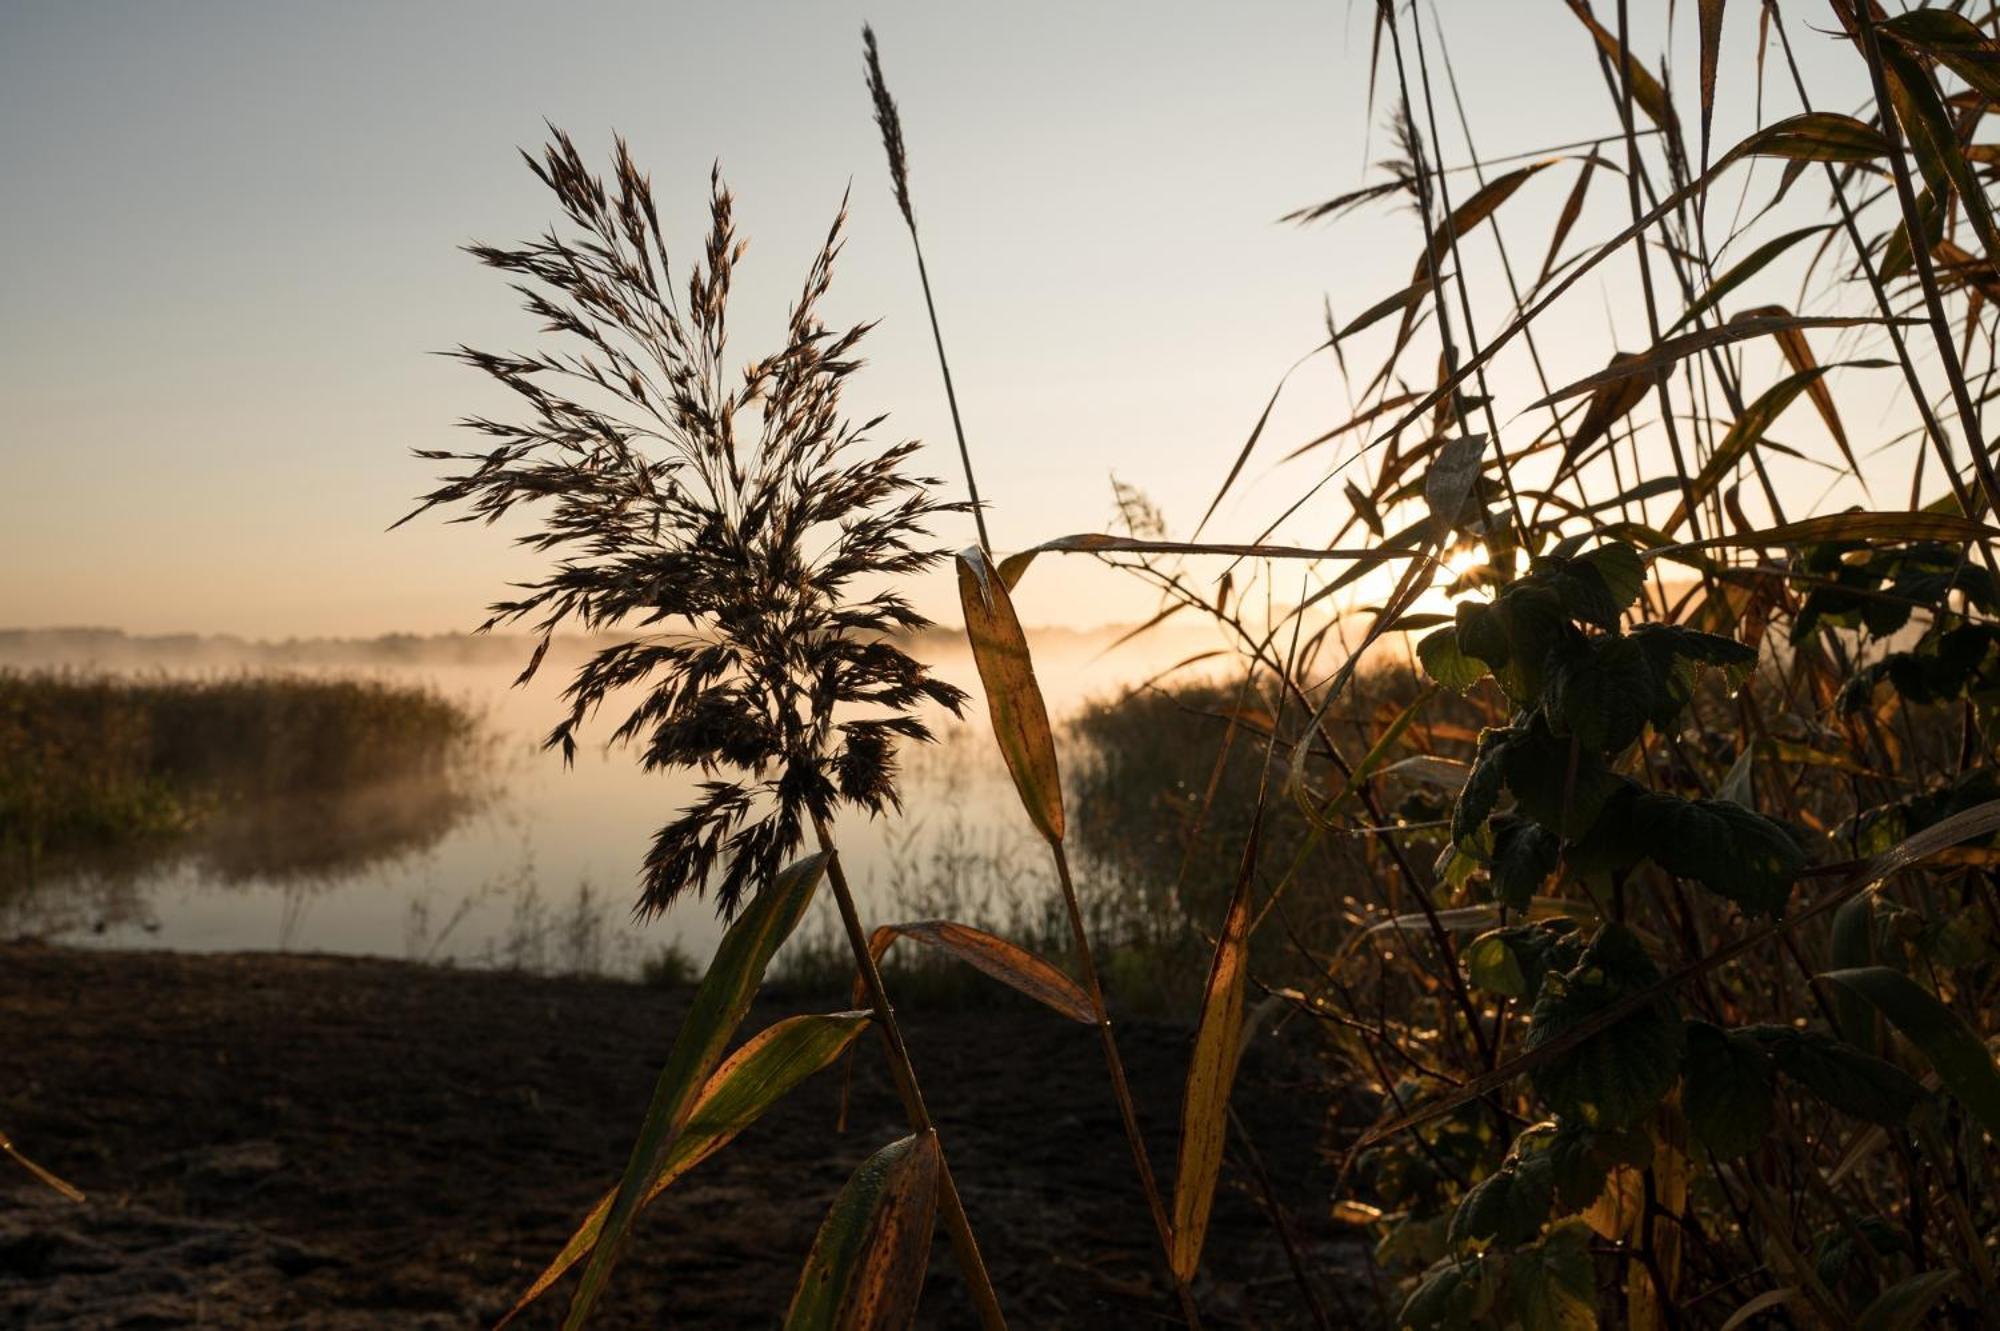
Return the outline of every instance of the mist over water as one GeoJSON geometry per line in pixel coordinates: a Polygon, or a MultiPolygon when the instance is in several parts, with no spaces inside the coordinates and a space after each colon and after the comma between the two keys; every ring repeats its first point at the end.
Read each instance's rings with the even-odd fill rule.
{"type": "MultiPolygon", "coordinates": [[[[559,691],[590,644],[560,638],[534,681],[513,685],[530,647],[520,638],[433,637],[255,643],[215,637],[138,638],[107,631],[0,632],[0,669],[72,671],[84,675],[207,677],[266,674],[363,679],[429,688],[477,716],[480,732],[451,779],[370,784],[330,800],[261,800],[225,810],[191,836],[160,849],[41,865],[26,880],[0,885],[0,931],[92,946],[209,951],[270,950],[359,954],[542,971],[635,974],[668,947],[705,959],[722,931],[708,903],[691,900],[652,922],[632,918],[640,864],[655,830],[687,802],[699,773],[644,773],[630,750],[605,743],[622,714],[606,708],[569,767],[539,743],[560,714],[559,691]]],[[[913,648],[945,677],[976,694],[963,722],[937,717],[938,744],[903,747],[905,813],[896,819],[846,818],[835,832],[871,924],[934,908],[940,885],[967,893],[1038,889],[1044,860],[993,745],[973,663],[956,636],[938,631],[913,648]]],[[[1110,696],[1214,644],[1197,633],[1165,631],[1104,655],[1115,634],[1050,630],[1031,634],[1042,685],[1059,724],[1088,698],[1110,696]]],[[[832,926],[832,906],[820,901],[806,930],[832,926]]]]}

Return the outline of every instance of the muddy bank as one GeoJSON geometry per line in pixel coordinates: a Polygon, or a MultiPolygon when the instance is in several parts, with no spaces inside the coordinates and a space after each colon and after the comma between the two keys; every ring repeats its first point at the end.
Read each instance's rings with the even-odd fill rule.
{"type": "MultiPolygon", "coordinates": [[[[107,953],[0,944],[0,1122],[25,1151],[90,1193],[86,1205],[68,1205],[12,1171],[0,1175],[0,1325],[32,1327],[471,1327],[491,1324],[620,1169],[687,995],[604,981],[537,979],[319,956],[107,953]]],[[[968,1206],[1017,1327],[1167,1326],[1146,1219],[1089,1029],[1003,1002],[982,1010],[905,1014],[911,1044],[968,1206]]],[[[600,1325],[614,1328],[775,1326],[825,1207],[856,1162],[904,1130],[880,1057],[869,1044],[857,1068],[848,1132],[836,1134],[837,1073],[811,1080],[649,1210],[600,1325]]],[[[1354,1325],[1372,1302],[1357,1246],[1323,1224],[1329,1175],[1314,1148],[1321,1112],[1283,1051],[1262,1048],[1247,1059],[1237,1100],[1279,1200],[1295,1215],[1334,1325],[1354,1325]]],[[[1275,1327],[1314,1324],[1247,1171],[1234,1168],[1219,1199],[1200,1296],[1212,1324],[1275,1327]]],[[[1122,1038],[1156,1162],[1170,1175],[1187,1032],[1134,1022],[1122,1038]]],[[[948,1249],[935,1249],[921,1324],[971,1325],[948,1249]]],[[[751,1031],[804,1005],[766,1003],[745,1024],[751,1031]]],[[[520,1324],[555,1326],[560,1303],[553,1299],[520,1324]]]]}

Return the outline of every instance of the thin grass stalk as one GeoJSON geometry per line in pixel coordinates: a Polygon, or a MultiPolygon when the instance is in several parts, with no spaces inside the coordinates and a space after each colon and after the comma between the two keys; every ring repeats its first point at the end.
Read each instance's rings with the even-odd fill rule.
{"type": "Polygon", "coordinates": [[[992,550],[947,355],[908,188],[908,167],[898,109],[886,86],[880,66],[879,53],[872,27],[863,26],[868,85],[883,139],[897,202],[910,236],[970,500],[981,550],[990,555],[992,550]]]}
{"type": "MultiPolygon", "coordinates": [[[[1515,487],[1484,367],[1476,370],[1476,380],[1503,487],[1517,532],[1524,532],[1526,519],[1515,487]]],[[[1457,227],[1452,227],[1446,241],[1456,274],[1454,283],[1463,317],[1467,346],[1476,358],[1480,349],[1457,227]]],[[[1420,15],[1412,8],[1412,23],[1430,143],[1442,160],[1434,101],[1432,97],[1420,15]]],[[[1447,220],[1453,212],[1448,180],[1442,171],[1429,172],[1427,161],[1418,161],[1419,179],[1435,174],[1440,204],[1447,220]]],[[[1410,105],[1397,28],[1392,19],[1391,34],[1406,111],[1410,105]]],[[[1433,282],[1433,293],[1439,303],[1440,327],[1444,328],[1441,283],[1433,282]]]]}
{"type": "Polygon", "coordinates": [[[1912,237],[1911,252],[1924,297],[1926,312],[1967,442],[1988,507],[2000,514],[2000,475],[1996,475],[1980,435],[1978,414],[1952,339],[1931,254],[1921,239],[1924,231],[1903,148],[1903,133],[1893,108],[1872,14],[1865,3],[1849,14],[1839,0],[1831,0],[1837,18],[1852,22],[1867,66],[1886,137],[1891,145],[1890,162],[1896,193],[1906,227],[1912,237]]]}
{"type": "MultiPolygon", "coordinates": [[[[818,843],[827,856],[826,877],[835,897],[844,932],[860,972],[888,1058],[893,1081],[913,1131],[936,1135],[936,1128],[930,1116],[898,1022],[868,941],[836,846],[826,823],[817,817],[813,820],[818,843]]],[[[957,1261],[964,1275],[982,1326],[989,1331],[1003,1331],[1007,1324],[940,1142],[939,1169],[939,1212],[957,1261]]]]}
{"type": "Polygon", "coordinates": [[[1107,1009],[1092,948],[1062,841],[1051,839],[1050,844],[1086,992],[1090,1000],[1121,1121],[1161,1247],[1161,1253],[1188,1327],[1200,1327],[1199,1313],[1187,1284],[1179,1278],[1172,1268],[1173,1230],[1139,1125],[1136,1110],[1107,1009]]]}

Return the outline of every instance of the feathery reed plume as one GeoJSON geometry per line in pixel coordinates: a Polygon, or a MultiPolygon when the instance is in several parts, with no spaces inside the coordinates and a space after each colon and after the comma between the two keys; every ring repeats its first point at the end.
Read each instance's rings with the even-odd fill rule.
{"type": "Polygon", "coordinates": [[[928,569],[939,555],[926,544],[925,520],[965,507],[933,497],[930,480],[904,474],[916,443],[869,450],[865,437],[880,419],[856,426],[841,414],[840,393],[867,325],[831,331],[817,313],[841,244],[845,202],[809,270],[780,350],[751,362],[733,383],[725,366],[725,312],[735,266],[743,254],[719,172],[711,176],[711,225],[704,255],[677,296],[651,190],[621,139],[610,186],[587,169],[570,138],[559,131],[531,169],[556,196],[574,231],[551,231],[517,248],[468,247],[481,262],[513,276],[526,308],[571,344],[566,351],[509,356],[462,347],[454,354],[517,395],[526,406],[521,418],[463,422],[493,445],[483,453],[421,452],[467,466],[422,499],[420,508],[463,506],[457,520],[497,521],[519,505],[543,506],[541,526],[520,542],[561,557],[517,599],[497,602],[482,629],[532,618],[540,641],[520,680],[533,677],[559,625],[599,632],[633,624],[653,631],[594,653],[566,687],[567,712],[545,741],[573,758],[577,730],[614,692],[643,689],[613,738],[638,745],[645,768],[700,768],[701,798],[659,831],[645,863],[640,911],[649,915],[713,884],[724,917],[789,859],[812,826],[845,805],[877,813],[897,804],[896,742],[932,738],[919,709],[928,702],[958,713],[965,696],[887,640],[927,623],[896,590],[856,587],[928,569]]]}
{"type": "MultiPolygon", "coordinates": [[[[551,230],[518,248],[469,247],[483,263],[511,275],[527,309],[569,344],[564,352],[506,356],[462,347],[455,354],[523,399],[523,420],[463,422],[494,443],[486,453],[420,452],[468,467],[422,498],[418,510],[462,504],[457,520],[497,521],[519,504],[543,504],[540,527],[520,542],[561,557],[517,599],[495,603],[483,628],[532,618],[540,640],[519,680],[534,676],[558,627],[648,630],[591,655],[564,692],[570,710],[545,740],[572,759],[577,731],[614,692],[640,691],[614,740],[639,743],[645,768],[700,768],[702,798],[660,829],[645,861],[639,912],[653,914],[715,883],[719,914],[733,916],[748,890],[773,886],[809,831],[819,846],[911,1126],[926,1138],[935,1132],[833,844],[829,822],[840,805],[878,813],[898,806],[896,742],[932,738],[919,709],[929,702],[957,714],[967,697],[895,646],[889,636],[928,624],[889,583],[933,565],[925,521],[966,507],[933,497],[933,481],[903,473],[918,444],[865,447],[878,418],[857,426],[841,414],[840,394],[867,324],[833,332],[817,315],[841,245],[845,200],[812,263],[779,351],[749,363],[734,382],[725,367],[727,297],[745,245],[734,234],[731,197],[714,170],[706,251],[678,297],[650,186],[619,139],[611,188],[587,169],[570,137],[551,126],[553,141],[528,166],[556,196],[573,231],[551,230]]],[[[650,1116],[565,1326],[587,1317],[622,1249],[648,1173],[680,1124],[650,1116]]],[[[1006,1325],[948,1167],[938,1158],[938,1204],[984,1328],[1006,1325]]],[[[655,1114],[687,1092],[670,1062],[656,1095],[655,1114]]]]}
{"type": "Polygon", "coordinates": [[[910,234],[966,481],[980,546],[990,554],[992,550],[953,383],[908,190],[908,162],[897,105],[888,90],[881,69],[878,46],[871,27],[865,25],[863,30],[868,86],[881,132],[897,202],[910,234]]]}

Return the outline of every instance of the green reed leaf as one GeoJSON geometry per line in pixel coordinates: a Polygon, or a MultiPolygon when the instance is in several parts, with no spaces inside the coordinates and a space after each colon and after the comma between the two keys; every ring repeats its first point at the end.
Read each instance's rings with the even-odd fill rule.
{"type": "Polygon", "coordinates": [[[913,1326],[930,1250],[937,1202],[941,1154],[934,1132],[908,1136],[882,1149],[862,1164],[836,1198],[815,1239],[784,1323],[786,1331],[895,1331],[913,1326]]]}
{"type": "Polygon", "coordinates": [[[819,852],[793,863],[762,888],[725,933],[708,970],[697,989],[667,1061],[657,1081],[650,1106],[614,1200],[563,1324],[566,1331],[582,1326],[600,1298],[629,1238],[632,1221],[691,1115],[700,1092],[749,1007],[772,956],[801,920],[825,871],[828,855],[819,852]]]}

